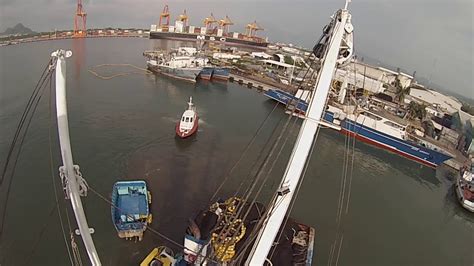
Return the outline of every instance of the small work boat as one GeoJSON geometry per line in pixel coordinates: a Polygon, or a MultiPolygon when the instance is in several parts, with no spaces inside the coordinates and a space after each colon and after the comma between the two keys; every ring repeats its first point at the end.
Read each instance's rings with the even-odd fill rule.
{"type": "MultiPolygon", "coordinates": [[[[255,240],[252,232],[265,212],[265,206],[258,202],[248,203],[237,197],[231,197],[224,201],[218,201],[210,205],[208,209],[200,212],[195,218],[189,220],[190,223],[186,231],[184,242],[183,259],[189,265],[202,265],[208,263],[206,256],[214,256],[217,261],[223,265],[230,264],[243,265],[242,259],[246,259],[250,252],[249,248],[255,240]],[[239,207],[242,207],[242,211],[238,211],[239,207]]],[[[274,254],[270,260],[270,265],[312,265],[314,237],[315,239],[315,229],[289,218],[279,232],[280,236],[278,243],[272,249],[274,254]]]]}
{"type": "Polygon", "coordinates": [[[152,219],[152,215],[150,212],[149,204],[151,204],[151,194],[147,189],[146,181],[119,181],[114,184],[112,195],[112,200],[113,204],[111,207],[112,220],[120,238],[124,238],[129,239],[137,237],[140,242],[143,237],[143,234],[147,227],[147,225],[151,223],[152,219]]]}
{"type": "Polygon", "coordinates": [[[177,259],[173,257],[173,251],[170,249],[164,246],[159,246],[161,247],[154,248],[140,264],[140,266],[156,266],[160,265],[165,266],[172,266],[177,265],[177,259]]]}
{"type": "Polygon", "coordinates": [[[470,170],[465,168],[460,171],[456,181],[455,188],[458,199],[460,203],[463,207],[471,212],[474,212],[474,165],[473,163],[470,170]]]}
{"type": "Polygon", "coordinates": [[[204,67],[199,74],[198,78],[205,80],[210,80],[212,75],[213,75],[214,68],[210,67],[204,67]]]}
{"type": "Polygon", "coordinates": [[[184,138],[188,137],[195,133],[197,131],[198,127],[198,118],[199,120],[196,110],[196,108],[192,102],[192,97],[190,97],[190,99],[188,103],[188,109],[184,111],[184,112],[180,120],[177,122],[176,127],[176,133],[179,137],[184,138]]]}
{"type": "Polygon", "coordinates": [[[229,69],[225,68],[215,68],[212,74],[212,79],[214,79],[226,81],[229,79],[229,69]]]}

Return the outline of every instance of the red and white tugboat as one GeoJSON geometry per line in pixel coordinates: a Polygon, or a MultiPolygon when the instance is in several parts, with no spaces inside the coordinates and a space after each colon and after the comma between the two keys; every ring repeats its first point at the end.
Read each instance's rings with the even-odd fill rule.
{"type": "Polygon", "coordinates": [[[196,132],[198,128],[198,118],[199,120],[196,110],[196,108],[192,102],[192,97],[190,97],[190,99],[188,103],[188,109],[184,111],[184,112],[181,118],[177,123],[176,128],[176,134],[181,138],[185,138],[190,136],[196,132]]]}

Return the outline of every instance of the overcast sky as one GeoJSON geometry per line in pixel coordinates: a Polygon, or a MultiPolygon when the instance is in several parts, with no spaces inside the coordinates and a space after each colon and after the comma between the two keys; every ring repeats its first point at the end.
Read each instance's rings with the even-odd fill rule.
{"type": "MultiPolygon", "coordinates": [[[[355,48],[356,52],[379,60],[395,67],[406,69],[410,74],[417,70],[417,76],[426,77],[445,89],[474,99],[474,89],[473,85],[474,67],[473,63],[474,53],[473,43],[474,37],[473,0],[353,0],[350,5],[355,31],[355,48]]],[[[168,1],[150,0],[84,0],[84,8],[88,15],[87,20],[87,27],[132,27],[149,28],[149,24],[156,23],[164,5],[168,3],[172,16],[172,22],[186,8],[192,25],[201,25],[203,18],[213,12],[216,19],[227,15],[236,23],[230,30],[243,31],[245,24],[256,19],[266,30],[258,34],[270,37],[270,41],[281,41],[311,47],[320,34],[323,26],[334,11],[343,6],[345,0],[274,0],[218,0],[172,0],[168,1]]],[[[73,16],[77,2],[73,0],[0,0],[0,32],[20,22],[36,31],[45,31],[53,29],[69,29],[73,27],[73,16]]]]}

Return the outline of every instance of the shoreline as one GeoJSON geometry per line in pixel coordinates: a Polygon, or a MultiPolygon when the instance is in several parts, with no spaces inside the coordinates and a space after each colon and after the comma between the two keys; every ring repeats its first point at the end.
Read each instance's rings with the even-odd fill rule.
{"type": "Polygon", "coordinates": [[[44,37],[38,36],[25,38],[21,39],[17,39],[9,41],[4,41],[0,43],[0,47],[7,46],[17,45],[25,43],[29,43],[47,41],[51,41],[71,39],[95,38],[148,38],[149,36],[150,35],[144,33],[142,34],[135,33],[132,33],[128,34],[108,34],[94,35],[90,35],[79,37],[75,37],[71,35],[69,36],[49,37],[44,37]]]}

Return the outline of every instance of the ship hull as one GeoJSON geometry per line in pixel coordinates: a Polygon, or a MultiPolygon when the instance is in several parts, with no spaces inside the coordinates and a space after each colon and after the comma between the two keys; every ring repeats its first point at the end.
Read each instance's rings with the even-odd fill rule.
{"type": "MultiPolygon", "coordinates": [[[[340,124],[341,128],[340,132],[344,134],[352,136],[359,140],[371,145],[384,149],[427,166],[434,168],[451,158],[451,156],[415,144],[407,141],[398,139],[382,132],[373,129],[345,118],[340,124]]],[[[296,108],[296,112],[305,113],[308,107],[307,103],[286,92],[279,90],[269,89],[264,95],[285,105],[287,105],[292,101],[296,108]]],[[[326,110],[323,119],[330,123],[334,123],[334,114],[326,110]]]]}
{"type": "MultiPolygon", "coordinates": [[[[427,166],[435,168],[442,163],[451,158],[450,156],[403,140],[398,139],[382,132],[373,129],[350,120],[346,119],[341,122],[341,133],[352,136],[361,141],[392,152],[427,166]]],[[[326,112],[323,119],[331,123],[335,120],[331,112],[326,112]]]]}
{"type": "Polygon", "coordinates": [[[469,195],[465,195],[468,193],[472,194],[472,192],[468,192],[463,190],[462,185],[466,186],[468,185],[467,183],[463,184],[462,180],[461,173],[459,173],[455,185],[455,189],[457,197],[457,199],[463,208],[464,208],[469,211],[474,213],[474,201],[468,199],[469,195]]]}
{"type": "Polygon", "coordinates": [[[164,66],[158,65],[153,65],[149,64],[148,67],[152,72],[158,73],[169,77],[186,81],[194,83],[196,82],[196,77],[198,76],[202,69],[200,68],[172,68],[164,66]]]}
{"type": "Polygon", "coordinates": [[[199,118],[197,115],[196,118],[192,128],[190,131],[186,132],[181,131],[180,126],[180,121],[177,122],[175,130],[177,136],[181,138],[185,138],[189,137],[197,132],[198,128],[198,122],[199,118]]]}
{"type": "Polygon", "coordinates": [[[199,74],[199,78],[205,80],[210,80],[213,74],[214,70],[215,69],[206,67],[201,70],[199,74]]]}
{"type": "Polygon", "coordinates": [[[204,35],[188,33],[166,32],[150,32],[150,39],[167,39],[174,40],[191,41],[195,41],[199,39],[207,41],[222,43],[228,45],[243,46],[264,49],[268,46],[268,42],[258,42],[250,40],[239,39],[228,37],[221,37],[209,35],[204,35]]]}
{"type": "Polygon", "coordinates": [[[264,95],[271,99],[275,100],[284,105],[288,105],[289,102],[292,101],[294,102],[296,107],[296,111],[302,113],[306,112],[308,105],[306,102],[284,91],[277,89],[270,89],[264,93],[264,95]]]}
{"type": "Polygon", "coordinates": [[[215,68],[212,75],[212,79],[220,80],[225,81],[227,81],[229,78],[229,73],[230,75],[229,69],[223,68],[215,68]]]}

